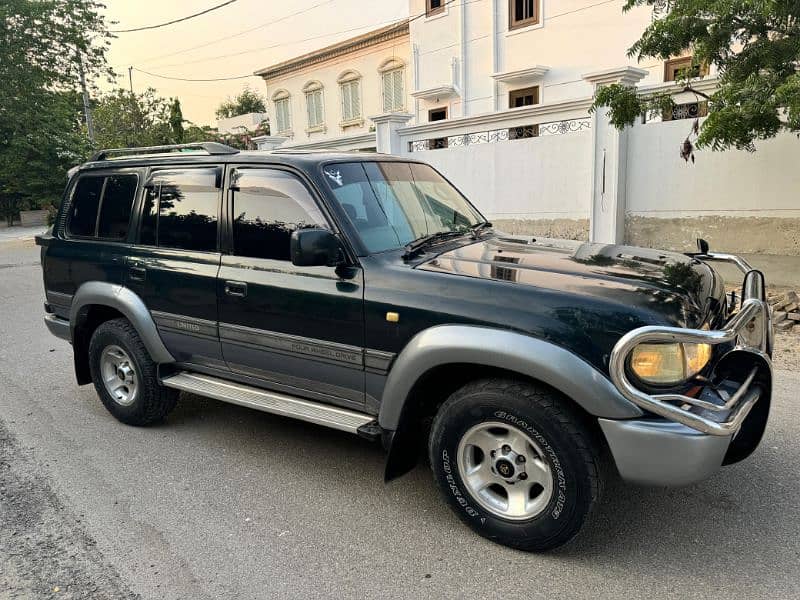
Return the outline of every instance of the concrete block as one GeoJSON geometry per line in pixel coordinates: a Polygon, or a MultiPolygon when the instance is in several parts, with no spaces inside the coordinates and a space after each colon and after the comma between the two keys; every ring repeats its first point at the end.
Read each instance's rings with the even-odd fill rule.
{"type": "Polygon", "coordinates": [[[787,313],[783,311],[775,311],[772,315],[772,321],[776,324],[781,322],[787,319],[787,313]]]}
{"type": "Polygon", "coordinates": [[[796,313],[791,313],[786,315],[786,319],[792,320],[796,322],[800,321],[800,313],[794,312],[796,313]]]}
{"type": "Polygon", "coordinates": [[[787,331],[791,330],[794,325],[794,321],[789,320],[785,320],[775,325],[775,328],[780,331],[787,331]]]}

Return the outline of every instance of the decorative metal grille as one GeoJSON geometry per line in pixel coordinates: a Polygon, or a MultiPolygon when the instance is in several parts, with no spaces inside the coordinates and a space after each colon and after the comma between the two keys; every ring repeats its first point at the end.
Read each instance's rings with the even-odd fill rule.
{"type": "Polygon", "coordinates": [[[415,152],[445,148],[463,147],[473,145],[491,143],[542,136],[560,135],[587,130],[591,128],[591,118],[581,118],[550,122],[541,124],[524,125],[487,131],[461,134],[451,136],[412,141],[408,143],[409,152],[415,152]]]}
{"type": "Polygon", "coordinates": [[[708,112],[708,102],[694,102],[692,103],[676,104],[671,111],[667,110],[661,119],[665,121],[673,120],[690,119],[707,116],[708,112]]]}

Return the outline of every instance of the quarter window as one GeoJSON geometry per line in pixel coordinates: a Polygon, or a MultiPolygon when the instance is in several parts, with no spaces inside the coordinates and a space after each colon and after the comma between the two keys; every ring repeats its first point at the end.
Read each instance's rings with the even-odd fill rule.
{"type": "Polygon", "coordinates": [[[445,7],[445,0],[426,0],[426,15],[431,16],[443,12],[445,7]]]}
{"type": "Polygon", "coordinates": [[[146,189],[140,232],[140,243],[162,247],[201,251],[214,251],[217,247],[217,228],[220,193],[218,185],[219,169],[215,168],[199,169],[156,171],[146,189]]]}
{"type": "Polygon", "coordinates": [[[94,237],[96,229],[96,223],[105,177],[83,177],[77,182],[73,194],[67,230],[70,235],[81,237],[94,237]]]}
{"type": "Polygon", "coordinates": [[[306,187],[294,176],[283,171],[272,169],[241,169],[234,172],[231,187],[233,191],[232,211],[233,217],[233,238],[234,254],[239,256],[286,261],[290,260],[290,240],[292,232],[298,229],[314,227],[327,228],[326,221],[306,187]]]}
{"type": "Polygon", "coordinates": [[[67,231],[69,235],[79,237],[89,237],[120,241],[127,238],[131,213],[137,187],[138,177],[133,174],[82,177],[76,185],[70,210],[67,231]]]}

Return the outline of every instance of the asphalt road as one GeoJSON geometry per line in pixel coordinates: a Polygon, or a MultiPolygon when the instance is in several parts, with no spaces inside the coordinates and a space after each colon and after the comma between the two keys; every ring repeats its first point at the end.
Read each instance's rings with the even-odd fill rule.
{"type": "Polygon", "coordinates": [[[800,598],[800,419],[797,400],[800,374],[778,370],[773,414],[765,442],[748,461],[726,468],[709,481],[680,490],[612,487],[591,527],[572,545],[548,555],[529,555],[495,545],[467,531],[439,499],[426,466],[387,486],[382,481],[383,454],[379,447],[350,435],[188,395],[164,425],[139,430],[117,423],[99,403],[92,388],[75,386],[69,345],[48,335],[42,321],[42,289],[37,248],[18,242],[0,244],[0,598],[374,598],[621,598],[800,598]]]}

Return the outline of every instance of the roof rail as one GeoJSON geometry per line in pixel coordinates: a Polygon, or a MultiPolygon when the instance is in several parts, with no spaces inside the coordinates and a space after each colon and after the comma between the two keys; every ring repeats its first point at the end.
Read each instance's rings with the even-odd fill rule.
{"type": "Polygon", "coordinates": [[[198,143],[177,144],[131,148],[118,148],[101,150],[94,154],[89,160],[90,162],[106,160],[113,158],[122,158],[126,156],[134,156],[142,154],[153,154],[179,152],[185,150],[203,150],[209,155],[227,155],[239,153],[238,149],[216,142],[202,142],[198,143]]]}

